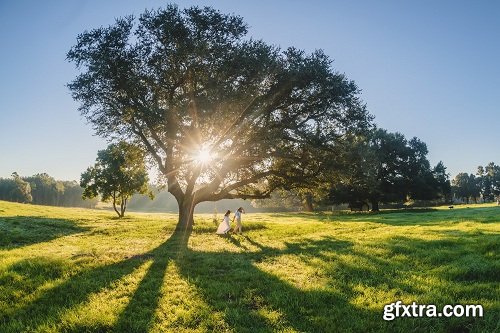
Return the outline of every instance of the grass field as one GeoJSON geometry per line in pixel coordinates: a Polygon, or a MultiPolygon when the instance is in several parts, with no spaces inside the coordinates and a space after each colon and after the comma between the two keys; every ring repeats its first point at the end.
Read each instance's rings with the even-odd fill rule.
{"type": "Polygon", "coordinates": [[[15,204],[0,201],[0,332],[322,332],[500,332],[500,207],[472,206],[465,208],[391,212],[376,214],[246,214],[243,219],[244,235],[217,237],[211,215],[197,215],[195,227],[191,235],[173,234],[177,216],[164,214],[131,214],[123,220],[115,219],[112,212],[15,204]],[[384,305],[398,300],[404,303],[435,304],[438,308],[447,304],[481,304],[484,308],[484,318],[397,318],[391,322],[382,319],[384,305]]]}

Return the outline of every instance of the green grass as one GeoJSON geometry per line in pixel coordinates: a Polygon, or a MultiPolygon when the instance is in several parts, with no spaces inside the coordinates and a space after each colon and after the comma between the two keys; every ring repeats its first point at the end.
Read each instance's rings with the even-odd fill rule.
{"type": "Polygon", "coordinates": [[[383,212],[379,214],[356,213],[286,214],[245,214],[243,222],[244,234],[221,238],[214,234],[216,228],[209,214],[195,216],[196,224],[191,235],[173,234],[177,216],[169,214],[131,214],[123,220],[115,219],[112,212],[13,204],[0,201],[0,332],[315,332],[500,332],[500,208],[492,206],[472,206],[465,208],[383,212]],[[483,304],[484,318],[397,318],[390,322],[382,319],[384,305],[397,300],[442,306],[448,304],[483,304]]]}

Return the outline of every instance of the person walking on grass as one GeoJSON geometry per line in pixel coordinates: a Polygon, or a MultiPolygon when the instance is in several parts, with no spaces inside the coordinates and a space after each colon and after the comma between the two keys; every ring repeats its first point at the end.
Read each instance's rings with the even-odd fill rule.
{"type": "Polygon", "coordinates": [[[236,219],[236,225],[234,229],[234,233],[242,233],[242,229],[241,218],[242,213],[244,213],[244,209],[241,207],[237,209],[233,218],[233,223],[236,219]]]}
{"type": "Polygon", "coordinates": [[[216,232],[216,234],[222,235],[227,233],[231,228],[230,227],[230,220],[229,216],[231,212],[232,211],[228,210],[227,211],[224,216],[223,221],[220,223],[216,232]]]}

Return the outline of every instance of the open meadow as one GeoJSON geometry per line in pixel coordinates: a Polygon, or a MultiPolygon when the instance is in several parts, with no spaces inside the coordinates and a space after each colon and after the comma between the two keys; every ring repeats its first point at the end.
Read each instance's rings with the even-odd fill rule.
{"type": "Polygon", "coordinates": [[[129,213],[123,220],[115,219],[114,212],[17,204],[0,201],[0,332],[340,332],[500,332],[500,207],[484,205],[465,207],[372,213],[299,213],[247,214],[243,216],[243,235],[215,236],[216,225],[211,214],[195,216],[195,225],[192,234],[174,233],[177,215],[129,213]],[[384,305],[398,300],[404,303],[435,304],[439,308],[447,304],[481,304],[484,308],[483,318],[396,318],[389,322],[382,319],[384,305]]]}

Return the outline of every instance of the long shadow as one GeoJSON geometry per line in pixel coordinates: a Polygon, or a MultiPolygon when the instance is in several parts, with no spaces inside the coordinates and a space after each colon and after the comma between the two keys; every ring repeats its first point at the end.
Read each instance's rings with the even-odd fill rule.
{"type": "MultiPolygon", "coordinates": [[[[259,222],[247,222],[249,223],[245,223],[244,227],[243,227],[245,232],[259,230],[264,230],[268,229],[268,227],[265,223],[259,222]]],[[[214,230],[213,226],[209,224],[200,224],[193,230],[193,234],[205,234],[203,233],[213,234],[214,230]]]]}
{"type": "Polygon", "coordinates": [[[223,237],[229,242],[242,249],[246,251],[249,250],[247,246],[243,243],[242,242],[239,237],[236,237],[231,234],[227,234],[229,235],[220,236],[218,237],[223,237]]]}
{"type": "Polygon", "coordinates": [[[62,278],[67,270],[68,266],[64,261],[45,257],[31,257],[16,262],[0,272],[0,331],[4,331],[1,328],[1,320],[11,316],[17,310],[18,304],[23,304],[33,297],[32,293],[44,285],[60,278],[62,278]],[[11,304],[8,308],[3,304],[11,304]]]}
{"type": "Polygon", "coordinates": [[[233,253],[227,252],[204,252],[187,250],[185,256],[176,262],[184,278],[192,281],[204,296],[204,300],[215,310],[223,312],[229,325],[239,332],[268,332],[294,329],[303,332],[312,332],[339,331],[341,323],[353,331],[363,331],[363,321],[346,323],[346,318],[352,318],[352,313],[359,317],[375,319],[377,314],[371,310],[355,307],[341,293],[331,290],[319,289],[303,290],[289,282],[259,268],[259,263],[289,254],[299,254],[304,253],[312,257],[321,257],[324,250],[345,252],[350,250],[352,243],[331,238],[318,240],[307,240],[297,243],[287,243],[285,249],[276,249],[264,246],[245,235],[245,239],[249,240],[261,250],[254,252],[233,253]]]}
{"type": "Polygon", "coordinates": [[[272,215],[278,219],[285,220],[300,217],[301,220],[309,220],[315,222],[367,222],[378,223],[397,226],[410,225],[425,225],[429,226],[442,224],[447,222],[456,223],[466,221],[485,223],[496,223],[500,222],[499,213],[500,207],[477,207],[472,209],[464,208],[444,210],[443,209],[427,208],[402,209],[386,210],[378,212],[345,212],[325,213],[321,212],[311,213],[277,213],[272,215]]]}
{"type": "MultiPolygon", "coordinates": [[[[176,231],[169,239],[154,249],[145,253],[111,264],[83,271],[72,277],[68,280],[44,293],[37,299],[23,307],[17,309],[12,313],[0,313],[0,331],[14,328],[24,331],[34,331],[41,325],[49,321],[56,321],[68,310],[89,300],[90,295],[111,287],[119,279],[130,274],[148,260],[153,260],[152,264],[116,325],[117,332],[147,332],[159,299],[161,286],[168,261],[186,247],[188,235],[176,231]],[[138,322],[130,322],[127,315],[140,310],[141,312],[133,318],[141,318],[138,322]]],[[[71,332],[92,331],[91,328],[78,327],[64,329],[71,332]]],[[[99,327],[99,331],[113,331],[115,327],[99,327]]]]}
{"type": "MultiPolygon", "coordinates": [[[[462,274],[466,274],[466,281],[481,284],[497,281],[499,275],[498,264],[490,266],[495,257],[487,258],[498,243],[498,235],[487,235],[486,244],[469,243],[462,240],[449,240],[427,241],[399,236],[388,241],[383,247],[395,255],[403,255],[402,259],[383,258],[366,252],[359,252],[352,243],[333,238],[305,239],[299,242],[285,243],[284,248],[276,249],[259,243],[247,235],[228,238],[228,242],[245,250],[241,253],[192,251],[187,245],[189,233],[174,232],[168,240],[152,250],[119,262],[84,271],[42,294],[39,298],[9,314],[0,314],[0,329],[16,327],[20,331],[34,331],[46,322],[56,322],[66,311],[88,301],[91,295],[107,288],[111,288],[116,281],[132,273],[147,261],[153,261],[115,324],[111,326],[80,326],[64,329],[69,332],[95,331],[106,332],[149,332],[155,322],[155,313],[162,297],[161,290],[164,283],[168,283],[167,268],[170,262],[175,263],[183,279],[194,285],[210,308],[224,314],[224,319],[230,327],[239,332],[264,332],[294,330],[306,332],[343,331],[405,331],[417,327],[425,328],[436,327],[438,331],[445,331],[448,321],[436,319],[430,326],[420,326],[424,321],[417,319],[388,323],[381,319],[382,312],[368,307],[353,304],[352,299],[356,295],[351,282],[355,282],[378,289],[388,286],[412,294],[419,293],[413,286],[399,281],[406,273],[412,273],[411,262],[426,261],[424,267],[431,269],[443,264],[442,257],[449,261],[445,270],[434,273],[443,279],[460,283],[462,274]],[[319,267],[328,278],[328,287],[303,289],[286,278],[281,278],[261,267],[272,267],[274,261],[286,255],[293,255],[311,267],[318,264],[316,258],[330,267],[319,267]],[[480,253],[482,264],[475,268],[463,268],[476,252],[480,253]],[[360,266],[358,262],[348,262],[341,259],[338,255],[350,255],[371,264],[367,266],[360,266]],[[429,255],[429,249],[444,250],[434,257],[429,255]],[[245,242],[257,248],[257,252],[249,252],[245,242]],[[453,257],[446,256],[452,249],[457,252],[453,257]],[[464,255],[472,256],[462,261],[464,255]]],[[[463,320],[459,318],[451,322],[453,327],[463,331],[467,327],[478,322],[469,318],[463,320]]],[[[489,320],[478,327],[493,327],[494,323],[489,320]]]]}
{"type": "Polygon", "coordinates": [[[114,332],[138,332],[136,333],[148,332],[154,324],[155,312],[158,307],[161,296],[161,290],[163,285],[168,264],[171,260],[178,260],[183,257],[187,244],[190,233],[185,233],[181,231],[175,231],[167,242],[149,253],[153,260],[153,262],[125,309],[121,313],[114,328],[114,332]]]}
{"type": "MultiPolygon", "coordinates": [[[[490,308],[485,307],[485,318],[466,317],[446,318],[408,318],[403,321],[393,321],[394,331],[407,331],[413,327],[420,327],[419,331],[427,331],[446,332],[490,332],[498,328],[498,302],[500,295],[498,284],[500,280],[500,261],[495,253],[500,243],[500,235],[460,231],[456,230],[443,239],[421,239],[404,236],[395,236],[385,242],[382,247],[389,251],[383,258],[367,252],[354,251],[356,256],[367,260],[377,269],[364,275],[357,274],[364,285],[378,289],[392,288],[407,295],[412,295],[413,300],[420,304],[435,304],[440,308],[447,304],[497,304],[490,308]]],[[[345,270],[361,269],[359,264],[345,270]]]]}
{"type": "Polygon", "coordinates": [[[409,262],[413,263],[425,271],[424,276],[432,276],[439,281],[439,285],[433,287],[432,298],[423,303],[432,303],[441,306],[447,304],[485,304],[484,318],[465,317],[441,319],[434,319],[434,327],[436,331],[449,332],[492,332],[498,330],[500,322],[499,312],[500,308],[500,292],[498,288],[500,281],[500,258],[498,254],[498,246],[500,242],[500,233],[484,234],[480,232],[467,232],[454,230],[444,236],[452,236],[447,238],[429,240],[400,236],[394,237],[387,241],[386,247],[394,254],[404,254],[409,262]]]}
{"type": "MultiPolygon", "coordinates": [[[[470,240],[475,234],[464,234],[456,239],[424,240],[399,236],[389,240],[382,247],[390,252],[383,256],[353,247],[351,243],[330,238],[315,240],[306,239],[295,243],[285,243],[285,249],[270,248],[257,242],[247,235],[242,238],[260,250],[256,252],[233,253],[229,252],[209,252],[186,250],[185,256],[176,262],[184,279],[191,281],[203,295],[204,300],[215,310],[224,313],[228,325],[239,332],[264,332],[294,330],[307,332],[344,331],[427,331],[432,328],[437,332],[453,332],[488,331],[497,326],[494,316],[495,308],[486,309],[491,315],[487,318],[408,318],[387,323],[382,318],[383,309],[375,309],[367,305],[354,305],[353,300],[362,298],[361,289],[394,293],[395,301],[403,297],[416,297],[415,301],[426,304],[463,303],[465,299],[486,300],[493,302],[500,297],[494,286],[499,281],[500,265],[493,254],[500,240],[500,235],[477,235],[478,239],[470,240]],[[261,262],[268,268],[274,264],[281,265],[277,258],[291,254],[308,265],[322,271],[328,278],[328,288],[303,289],[290,282],[287,275],[284,279],[260,267],[261,262]],[[444,284],[427,285],[417,278],[419,268],[432,272],[431,276],[444,284]],[[447,294],[452,291],[455,296],[447,294]]],[[[229,241],[239,247],[241,241],[229,241]]],[[[427,276],[424,270],[422,277],[427,276]]]]}
{"type": "Polygon", "coordinates": [[[11,249],[38,243],[50,241],[56,238],[87,231],[90,229],[77,225],[73,220],[52,218],[48,218],[33,216],[16,216],[14,217],[0,217],[0,250],[11,249]]]}
{"type": "MultiPolygon", "coordinates": [[[[387,247],[393,254],[403,254],[407,256],[409,261],[420,264],[428,269],[439,269],[441,277],[451,282],[462,282],[466,281],[472,284],[485,284],[493,282],[500,283],[500,257],[498,254],[498,247],[500,243],[500,234],[477,234],[473,232],[458,231],[453,231],[453,238],[449,238],[433,240],[425,240],[412,238],[401,236],[394,237],[387,242],[387,247]]],[[[500,292],[497,296],[500,298],[500,292]]]]}
{"type": "MultiPolygon", "coordinates": [[[[470,209],[465,208],[445,210],[433,209],[421,209],[399,210],[384,211],[377,213],[367,213],[340,215],[339,221],[366,222],[378,223],[396,226],[413,225],[431,226],[438,225],[445,223],[458,223],[466,221],[484,223],[495,223],[500,222],[499,215],[499,211],[497,207],[482,207],[478,208],[470,209]]],[[[335,222],[335,216],[331,218],[335,222]]]]}
{"type": "Polygon", "coordinates": [[[88,300],[89,295],[107,287],[111,286],[113,282],[124,276],[133,272],[133,270],[141,264],[141,260],[126,260],[117,263],[100,267],[80,273],[59,285],[47,291],[34,301],[20,308],[16,309],[15,313],[7,314],[0,314],[0,332],[5,324],[4,330],[12,326],[16,327],[20,324],[25,326],[21,330],[34,331],[37,326],[47,321],[59,318],[65,310],[77,305],[88,300]],[[30,318],[29,322],[25,319],[30,318]]]}

